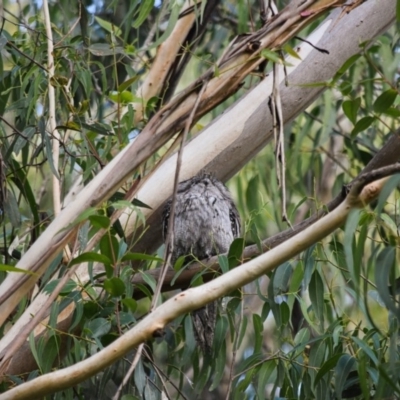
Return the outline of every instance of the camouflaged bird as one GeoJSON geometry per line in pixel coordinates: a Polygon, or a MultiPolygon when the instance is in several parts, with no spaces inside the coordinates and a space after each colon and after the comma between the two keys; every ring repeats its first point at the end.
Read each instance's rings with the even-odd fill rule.
{"type": "MultiPolygon", "coordinates": [[[[219,254],[227,252],[232,242],[240,234],[240,217],[230,193],[224,184],[210,174],[201,173],[177,185],[178,187],[175,209],[174,238],[172,261],[172,266],[180,256],[187,256],[187,262],[194,258],[201,260],[219,254]]],[[[217,314],[218,302],[213,302],[192,313],[192,320],[196,339],[204,353],[211,353],[217,314]]],[[[167,235],[171,203],[171,198],[166,204],[163,215],[163,233],[165,239],[167,235]]]]}

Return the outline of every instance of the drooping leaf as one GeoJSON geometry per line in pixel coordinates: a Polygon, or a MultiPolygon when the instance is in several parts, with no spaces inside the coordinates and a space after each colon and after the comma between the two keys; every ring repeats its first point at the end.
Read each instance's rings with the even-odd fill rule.
{"type": "Polygon", "coordinates": [[[110,33],[114,34],[117,36],[121,36],[122,32],[120,28],[117,26],[97,16],[94,17],[94,18],[101,27],[110,33]]]}
{"type": "Polygon", "coordinates": [[[398,93],[396,90],[392,89],[388,89],[388,90],[379,95],[377,99],[375,101],[373,105],[373,108],[376,113],[382,113],[384,112],[392,106],[397,97],[398,93]]]}
{"type": "Polygon", "coordinates": [[[140,27],[146,19],[152,10],[154,6],[155,2],[155,0],[145,0],[141,2],[138,16],[134,21],[132,25],[136,29],[140,27]]]}
{"type": "Polygon", "coordinates": [[[125,285],[123,281],[119,278],[117,277],[113,277],[104,281],[104,289],[111,295],[115,297],[119,297],[123,295],[125,292],[125,285]]]}

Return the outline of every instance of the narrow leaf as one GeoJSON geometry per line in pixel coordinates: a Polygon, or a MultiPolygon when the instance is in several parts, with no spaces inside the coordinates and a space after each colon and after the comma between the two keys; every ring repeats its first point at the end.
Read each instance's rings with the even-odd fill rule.
{"type": "Polygon", "coordinates": [[[150,13],[154,6],[155,1],[153,0],[145,0],[141,2],[139,14],[138,16],[132,25],[135,29],[139,28],[146,19],[150,13]]]}

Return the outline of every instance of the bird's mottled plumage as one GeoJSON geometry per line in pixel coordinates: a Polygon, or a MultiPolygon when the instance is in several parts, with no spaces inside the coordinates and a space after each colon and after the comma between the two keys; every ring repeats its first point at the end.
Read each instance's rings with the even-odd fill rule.
{"type": "MultiPolygon", "coordinates": [[[[182,255],[195,257],[201,260],[228,251],[232,241],[240,234],[240,218],[230,193],[223,183],[209,174],[201,173],[179,184],[175,208],[174,241],[172,259],[172,264],[182,255]]],[[[217,312],[217,303],[212,303],[192,313],[192,318],[197,340],[204,352],[211,352],[217,312]]],[[[163,228],[164,238],[166,238],[168,227],[171,203],[170,199],[165,206],[163,217],[163,228]]]]}

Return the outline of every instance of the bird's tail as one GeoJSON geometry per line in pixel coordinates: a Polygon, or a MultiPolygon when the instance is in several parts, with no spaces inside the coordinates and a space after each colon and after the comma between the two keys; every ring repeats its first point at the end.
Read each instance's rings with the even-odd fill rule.
{"type": "Polygon", "coordinates": [[[192,316],[192,321],[194,329],[194,333],[196,341],[202,350],[203,354],[211,354],[212,350],[215,330],[217,314],[218,306],[218,302],[213,302],[200,309],[193,311],[192,316]]]}

